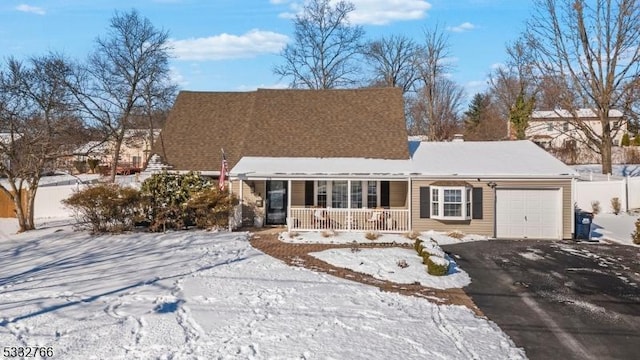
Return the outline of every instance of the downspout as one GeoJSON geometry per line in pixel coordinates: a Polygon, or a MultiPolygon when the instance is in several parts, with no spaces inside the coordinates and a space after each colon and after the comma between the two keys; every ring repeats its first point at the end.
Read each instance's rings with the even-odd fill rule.
{"type": "Polygon", "coordinates": [[[412,221],[412,213],[413,203],[412,198],[413,200],[412,193],[412,178],[409,174],[408,181],[408,197],[407,201],[408,207],[408,222],[407,220],[408,226],[408,231],[412,231],[413,230],[412,221]]]}

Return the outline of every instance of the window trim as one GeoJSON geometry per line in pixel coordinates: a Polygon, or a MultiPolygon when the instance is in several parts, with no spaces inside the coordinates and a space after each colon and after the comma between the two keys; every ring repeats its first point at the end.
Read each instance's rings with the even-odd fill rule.
{"type": "MultiPolygon", "coordinates": [[[[473,194],[472,187],[468,186],[430,186],[431,195],[430,204],[430,217],[434,219],[443,220],[471,220],[473,212],[473,200],[472,202],[473,194]],[[461,216],[449,216],[444,214],[444,206],[445,202],[444,195],[445,190],[454,190],[460,192],[460,202],[456,202],[453,204],[459,204],[461,209],[461,216]],[[437,192],[437,197],[434,201],[434,196],[437,192]]],[[[448,204],[452,204],[452,202],[447,202],[448,204]]]]}

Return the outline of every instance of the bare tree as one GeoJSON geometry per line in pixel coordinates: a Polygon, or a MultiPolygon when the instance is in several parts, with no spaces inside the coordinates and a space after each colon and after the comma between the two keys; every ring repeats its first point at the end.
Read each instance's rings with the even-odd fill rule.
{"type": "Polygon", "coordinates": [[[410,132],[417,135],[427,135],[431,141],[445,140],[451,138],[458,129],[460,124],[460,112],[464,94],[463,88],[447,77],[448,73],[453,67],[447,60],[449,56],[449,46],[448,39],[437,27],[431,30],[425,30],[425,44],[420,49],[416,58],[416,65],[418,72],[417,84],[418,90],[415,99],[412,100],[414,109],[411,111],[410,132]]]}
{"type": "Polygon", "coordinates": [[[468,110],[464,114],[465,118],[464,125],[464,129],[465,139],[479,141],[503,140],[506,135],[507,121],[503,117],[499,116],[496,103],[490,92],[485,93],[477,93],[470,102],[468,110]]]}
{"type": "Polygon", "coordinates": [[[366,61],[372,69],[373,78],[371,82],[373,86],[378,86],[399,87],[406,93],[411,90],[417,78],[416,59],[418,48],[417,44],[411,39],[403,35],[392,35],[389,37],[381,37],[380,39],[368,42],[363,48],[363,52],[366,61]]]}
{"type": "Polygon", "coordinates": [[[348,15],[355,10],[354,4],[344,1],[339,1],[332,7],[333,2],[329,0],[311,0],[305,5],[301,14],[296,15],[294,22],[294,41],[283,49],[281,55],[284,59],[284,64],[274,67],[274,73],[282,77],[292,78],[291,88],[327,89],[352,86],[356,83],[356,77],[359,73],[356,58],[360,52],[362,38],[364,34],[362,27],[350,25],[348,15]]]}
{"type": "Polygon", "coordinates": [[[637,100],[635,96],[640,66],[640,3],[636,0],[601,0],[597,1],[573,0],[535,0],[535,14],[528,24],[526,36],[527,44],[533,52],[533,61],[539,73],[563,81],[562,106],[573,114],[572,124],[583,133],[586,139],[585,145],[600,155],[603,173],[612,173],[612,139],[620,129],[622,124],[609,122],[610,109],[618,109],[630,113],[637,100]],[[577,109],[588,108],[593,110],[600,121],[602,131],[596,131],[579,119],[577,109]]]}
{"type": "Polygon", "coordinates": [[[7,61],[5,71],[0,72],[0,125],[2,129],[2,136],[0,140],[0,174],[7,178],[6,185],[0,184],[0,189],[13,201],[20,231],[34,230],[34,205],[40,179],[43,173],[54,165],[56,160],[72,154],[73,149],[83,140],[78,135],[83,133],[82,126],[74,115],[65,78],[69,76],[69,65],[58,54],[31,58],[26,64],[13,59],[7,61]]]}
{"type": "Polygon", "coordinates": [[[90,55],[86,64],[79,64],[72,87],[75,95],[86,117],[104,129],[106,135],[114,144],[112,156],[111,181],[115,181],[121,147],[128,129],[131,129],[133,115],[144,113],[154,107],[155,99],[163,98],[172,86],[169,79],[169,55],[168,32],[155,28],[149,20],[141,16],[136,10],[123,13],[118,12],[111,18],[108,36],[96,39],[96,50],[90,55]]]}

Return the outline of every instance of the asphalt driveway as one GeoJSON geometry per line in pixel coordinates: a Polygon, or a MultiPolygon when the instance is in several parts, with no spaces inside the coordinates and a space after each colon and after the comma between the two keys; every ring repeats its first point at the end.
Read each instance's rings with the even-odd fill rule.
{"type": "Polygon", "coordinates": [[[530,359],[637,359],[640,355],[640,250],[630,246],[528,240],[524,241],[497,240],[442,246],[472,278],[472,283],[465,290],[487,317],[498,324],[513,340],[517,345],[524,348],[530,359]]]}

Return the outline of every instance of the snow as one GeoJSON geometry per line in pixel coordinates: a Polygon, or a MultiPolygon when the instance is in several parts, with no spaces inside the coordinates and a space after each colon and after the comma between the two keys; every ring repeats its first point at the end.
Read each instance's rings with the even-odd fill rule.
{"type": "Polygon", "coordinates": [[[439,256],[429,256],[429,261],[430,261],[436,265],[443,266],[448,266],[449,264],[449,260],[439,256]]]}
{"type": "MultiPolygon", "coordinates": [[[[374,277],[378,279],[403,284],[411,284],[418,282],[423,286],[440,289],[461,288],[470,284],[471,280],[467,273],[458,267],[452,259],[449,273],[445,276],[434,276],[427,273],[426,265],[422,263],[423,259],[417,255],[415,250],[397,248],[363,249],[354,252],[350,249],[330,249],[319,252],[310,253],[310,255],[337,267],[345,268],[374,277]],[[397,263],[404,259],[409,266],[402,269],[397,263]]],[[[438,260],[448,261],[441,258],[438,260]]]]}
{"type": "MultiPolygon", "coordinates": [[[[360,232],[336,232],[331,234],[331,236],[323,236],[323,232],[283,232],[279,234],[279,239],[284,242],[290,243],[311,244],[351,244],[355,242],[360,244],[377,243],[414,244],[415,240],[412,240],[401,234],[382,233],[377,239],[373,240],[366,239],[364,233],[360,232]]],[[[431,230],[420,233],[419,237],[424,240],[432,239],[440,245],[454,244],[463,242],[487,240],[487,236],[472,234],[466,234],[460,239],[449,236],[446,233],[431,230]]]]}
{"type": "MultiPolygon", "coordinates": [[[[640,164],[616,164],[612,166],[612,177],[624,177],[628,176],[633,177],[640,177],[640,164]]],[[[571,167],[581,175],[587,178],[590,174],[596,180],[606,179],[606,175],[602,175],[602,166],[599,164],[591,164],[587,165],[574,165],[571,167]]]]}
{"type": "Polygon", "coordinates": [[[53,346],[56,359],[129,359],[144,358],[173,359],[300,358],[402,358],[411,359],[440,358],[513,359],[526,357],[494,323],[474,315],[473,311],[461,306],[436,305],[424,299],[379,291],[377,288],[297,267],[291,267],[252,248],[245,233],[195,231],[92,236],[58,223],[43,224],[43,229],[15,235],[15,221],[0,221],[0,258],[2,262],[0,278],[0,345],[5,346],[53,346]]]}
{"type": "Polygon", "coordinates": [[[635,230],[635,222],[640,216],[640,215],[634,214],[622,213],[618,215],[610,214],[599,214],[594,217],[591,232],[592,239],[604,240],[608,240],[627,245],[640,246],[633,243],[631,235],[635,230]]]}
{"type": "Polygon", "coordinates": [[[426,176],[471,178],[504,177],[570,177],[577,174],[572,169],[530,141],[458,142],[409,142],[411,158],[406,160],[375,159],[367,158],[320,158],[298,157],[243,157],[229,173],[235,177],[274,177],[317,176],[321,175],[334,176],[368,177],[385,175],[391,178],[405,178],[409,176],[426,176]]]}
{"type": "MultiPolygon", "coordinates": [[[[557,109],[555,110],[543,111],[537,110],[532,113],[532,118],[536,119],[565,118],[573,118],[574,116],[569,110],[563,109],[557,109]]],[[[597,114],[595,110],[590,108],[580,108],[582,109],[577,109],[576,114],[578,118],[597,118],[597,114]]],[[[623,114],[620,110],[614,109],[610,109],[608,114],[610,118],[619,118],[623,116],[623,114]]],[[[618,119],[611,119],[612,121],[618,119]]]]}

